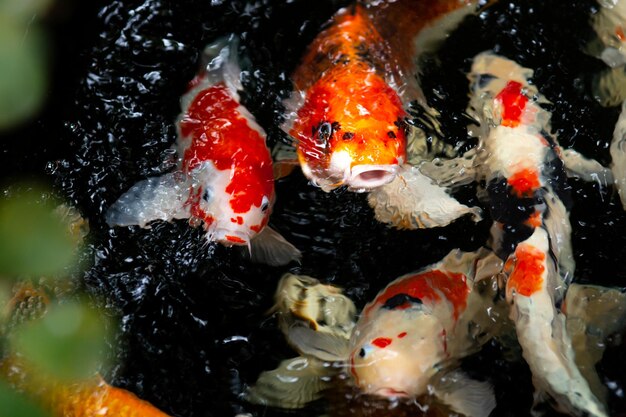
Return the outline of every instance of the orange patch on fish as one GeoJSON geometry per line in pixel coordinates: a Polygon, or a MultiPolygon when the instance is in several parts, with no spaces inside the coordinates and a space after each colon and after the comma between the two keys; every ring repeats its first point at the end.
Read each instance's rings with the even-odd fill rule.
{"type": "MultiPolygon", "coordinates": [[[[512,265],[513,269],[508,279],[507,287],[524,296],[530,296],[541,289],[544,281],[543,279],[545,255],[542,251],[528,244],[519,244],[514,253],[515,258],[512,265]]],[[[511,265],[508,261],[507,264],[510,268],[511,265]]]]}
{"type": "Polygon", "coordinates": [[[517,127],[521,122],[522,115],[528,101],[528,98],[522,93],[522,84],[515,81],[509,81],[503,90],[496,96],[496,100],[502,105],[502,120],[501,125],[509,127],[517,127]]]}
{"type": "Polygon", "coordinates": [[[508,178],[507,182],[512,188],[514,192],[519,198],[532,196],[533,192],[541,186],[538,172],[533,169],[523,169],[516,172],[508,178]]]}
{"type": "Polygon", "coordinates": [[[622,27],[620,26],[616,26],[615,31],[615,33],[618,38],[621,42],[625,42],[626,40],[626,36],[622,27]]]}
{"type": "Polygon", "coordinates": [[[376,346],[380,348],[385,348],[392,343],[392,339],[383,337],[378,337],[380,338],[377,338],[372,341],[372,345],[376,346]]]}
{"type": "Polygon", "coordinates": [[[362,6],[356,6],[353,13],[346,11],[337,15],[334,24],[320,34],[311,45],[300,67],[293,76],[294,83],[298,89],[306,91],[306,98],[289,133],[297,140],[298,157],[301,163],[307,165],[316,176],[322,177],[326,176],[325,170],[329,168],[332,155],[341,152],[351,167],[358,165],[395,165],[405,158],[405,147],[406,139],[403,127],[397,123],[406,115],[401,100],[396,91],[388,85],[376,66],[362,55],[384,56],[383,41],[362,6]],[[311,73],[311,67],[320,71],[316,74],[311,73]]]}
{"type": "Polygon", "coordinates": [[[529,226],[534,228],[539,227],[542,225],[542,217],[541,213],[537,211],[530,215],[530,216],[525,222],[525,224],[529,226]]]}
{"type": "Polygon", "coordinates": [[[455,320],[465,308],[470,290],[466,283],[466,278],[464,274],[437,270],[433,270],[409,276],[389,285],[375,300],[364,309],[364,314],[368,314],[373,309],[383,305],[391,298],[398,295],[405,294],[412,298],[416,298],[425,302],[437,302],[441,300],[441,294],[453,305],[455,320]]]}

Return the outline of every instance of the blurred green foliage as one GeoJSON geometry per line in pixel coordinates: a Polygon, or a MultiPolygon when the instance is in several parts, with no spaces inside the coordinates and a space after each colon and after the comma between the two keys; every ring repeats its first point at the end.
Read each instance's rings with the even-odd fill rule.
{"type": "Polygon", "coordinates": [[[0,374],[0,416],[21,417],[47,417],[35,404],[42,399],[36,397],[47,388],[93,378],[95,373],[103,369],[108,348],[109,331],[116,326],[87,299],[74,295],[57,298],[71,282],[67,279],[76,272],[78,256],[88,230],[88,224],[77,211],[53,198],[51,190],[43,186],[29,183],[17,183],[3,189],[0,198],[0,330],[0,361],[18,357],[27,364],[20,389],[34,397],[26,399],[3,380],[7,375],[0,374]],[[50,387],[33,386],[33,384],[44,384],[50,387]]]}
{"type": "Polygon", "coordinates": [[[11,127],[31,117],[39,108],[44,100],[48,82],[47,71],[47,47],[45,36],[38,24],[38,16],[44,12],[49,6],[51,0],[0,0],[0,131],[11,127]]]}
{"type": "Polygon", "coordinates": [[[73,264],[76,254],[76,242],[69,230],[69,226],[65,220],[54,212],[56,204],[41,187],[24,187],[25,191],[14,192],[0,199],[0,274],[11,277],[24,276],[31,277],[45,275],[58,275],[69,265],[73,264]]]}
{"type": "Polygon", "coordinates": [[[96,372],[102,368],[107,347],[107,327],[106,319],[96,309],[90,308],[86,302],[72,301],[64,303],[51,305],[45,316],[39,320],[24,323],[15,329],[12,339],[13,350],[24,354],[36,368],[57,378],[70,381],[92,377],[96,372]]]}
{"type": "Polygon", "coordinates": [[[0,405],[2,408],[0,411],[0,416],[13,417],[47,417],[47,414],[22,395],[17,393],[5,383],[0,380],[0,405]]]}

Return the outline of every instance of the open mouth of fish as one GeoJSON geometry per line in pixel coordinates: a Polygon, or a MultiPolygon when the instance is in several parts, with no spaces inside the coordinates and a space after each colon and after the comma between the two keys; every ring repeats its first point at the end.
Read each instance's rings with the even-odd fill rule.
{"type": "Polygon", "coordinates": [[[352,168],[344,182],[352,191],[367,191],[381,186],[391,182],[397,175],[399,167],[398,165],[357,165],[352,168]]]}
{"type": "Polygon", "coordinates": [[[381,388],[376,390],[373,394],[386,397],[408,397],[407,393],[403,391],[396,390],[392,388],[384,387],[386,388],[381,388]]]}

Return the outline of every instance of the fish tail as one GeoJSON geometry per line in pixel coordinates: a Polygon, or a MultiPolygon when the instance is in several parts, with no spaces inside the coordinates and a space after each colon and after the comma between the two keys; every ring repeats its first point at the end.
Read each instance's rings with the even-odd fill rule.
{"type": "Polygon", "coordinates": [[[106,213],[105,220],[109,226],[124,226],[137,225],[142,227],[154,220],[160,220],[169,221],[173,219],[190,217],[185,203],[189,197],[189,187],[185,185],[187,180],[183,174],[177,171],[158,177],[149,178],[139,182],[133,186],[114,203],[110,207],[106,213]]]}

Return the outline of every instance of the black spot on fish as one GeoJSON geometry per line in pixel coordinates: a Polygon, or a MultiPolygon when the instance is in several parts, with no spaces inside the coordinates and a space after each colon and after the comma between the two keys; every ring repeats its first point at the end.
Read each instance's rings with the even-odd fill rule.
{"type": "Polygon", "coordinates": [[[411,304],[422,304],[422,300],[416,297],[412,297],[405,293],[395,295],[387,300],[384,304],[382,308],[392,310],[404,305],[408,303],[411,304]]]}
{"type": "Polygon", "coordinates": [[[488,82],[495,78],[495,76],[491,74],[480,74],[478,77],[477,84],[479,88],[482,88],[486,86],[488,82]]]}
{"type": "Polygon", "coordinates": [[[388,131],[387,134],[388,137],[392,139],[396,139],[396,134],[392,131],[388,131]]]}
{"type": "Polygon", "coordinates": [[[354,136],[355,134],[351,132],[345,132],[342,137],[343,140],[347,141],[351,140],[354,136]]]}

